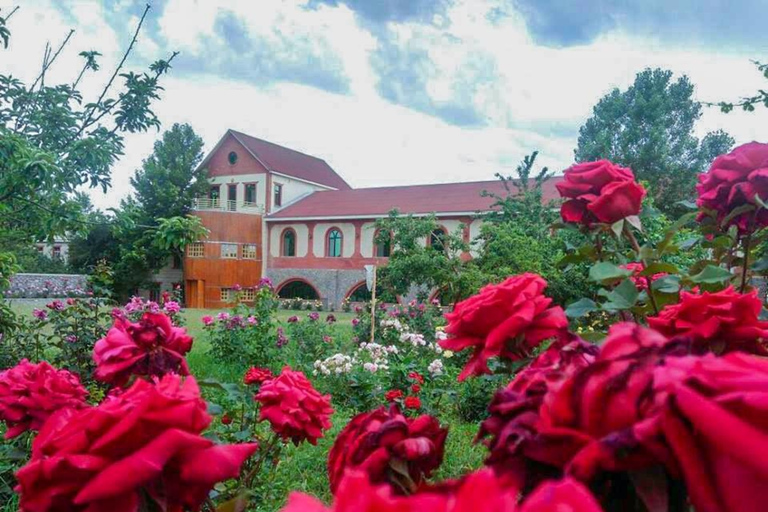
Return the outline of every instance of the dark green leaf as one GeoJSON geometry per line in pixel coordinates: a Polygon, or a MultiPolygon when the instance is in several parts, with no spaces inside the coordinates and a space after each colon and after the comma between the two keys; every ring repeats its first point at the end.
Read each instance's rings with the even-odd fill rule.
{"type": "Polygon", "coordinates": [[[697,284],[711,284],[725,282],[732,278],[733,276],[729,271],[721,267],[712,265],[708,265],[699,273],[689,277],[690,281],[697,284]]]}
{"type": "Polygon", "coordinates": [[[632,275],[632,271],[625,269],[623,269],[611,263],[605,262],[598,262],[589,269],[589,276],[590,280],[605,284],[610,284],[628,276],[632,275]]]}
{"type": "Polygon", "coordinates": [[[652,290],[661,293],[668,294],[677,293],[680,289],[680,276],[666,276],[661,278],[654,280],[651,285],[652,290]]]}
{"type": "Polygon", "coordinates": [[[586,298],[582,298],[568,306],[565,311],[566,315],[571,318],[581,318],[592,312],[599,311],[599,307],[593,300],[586,298]]]}
{"type": "Polygon", "coordinates": [[[679,273],[678,267],[674,265],[669,263],[659,262],[654,262],[647,266],[640,274],[644,276],[651,276],[660,273],[675,274],[679,273]]]}
{"type": "Polygon", "coordinates": [[[608,301],[602,305],[603,309],[614,311],[626,310],[632,308],[636,303],[639,296],[639,292],[633,282],[629,279],[625,279],[613,290],[606,295],[608,301]]]}

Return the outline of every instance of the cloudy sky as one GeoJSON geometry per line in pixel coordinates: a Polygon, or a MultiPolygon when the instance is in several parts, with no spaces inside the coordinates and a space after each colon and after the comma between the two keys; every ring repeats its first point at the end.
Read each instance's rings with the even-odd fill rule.
{"type": "MultiPolygon", "coordinates": [[[[353,186],[493,179],[494,172],[510,173],[523,155],[539,149],[541,162],[559,170],[571,163],[579,129],[600,97],[615,87],[626,88],[644,67],[664,67],[690,77],[702,102],[738,98],[767,85],[749,59],[768,60],[768,33],[764,26],[768,0],[155,0],[127,69],[137,70],[175,50],[180,51],[155,110],[166,127],[175,122],[189,122],[211,148],[229,127],[324,158],[353,186]]],[[[0,1],[0,7],[22,4],[11,21],[11,49],[0,53],[0,70],[24,78],[36,76],[46,40],[56,45],[72,27],[76,34],[48,80],[71,81],[80,64],[77,52],[94,49],[104,54],[101,71],[89,76],[82,87],[87,96],[104,84],[132,35],[145,4],[144,0],[0,1]]],[[[719,127],[731,133],[738,142],[768,139],[768,109],[725,115],[708,108],[696,128],[701,135],[719,127]]],[[[127,137],[126,154],[112,172],[114,187],[107,195],[93,193],[97,206],[111,207],[130,190],[128,179],[150,150],[157,132],[127,137]]]]}

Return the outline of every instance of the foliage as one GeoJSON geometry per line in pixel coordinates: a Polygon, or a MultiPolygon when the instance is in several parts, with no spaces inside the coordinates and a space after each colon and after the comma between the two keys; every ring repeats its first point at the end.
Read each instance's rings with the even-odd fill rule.
{"type": "MultiPolygon", "coordinates": [[[[740,108],[744,111],[749,112],[753,112],[756,106],[762,105],[768,108],[768,91],[760,89],[754,95],[742,98],[737,101],[722,101],[715,103],[706,103],[707,106],[718,106],[722,112],[727,113],[731,112],[735,108],[740,108]]],[[[752,61],[755,65],[758,71],[768,80],[768,63],[764,63],[757,61],[752,61]]]]}
{"type": "Polygon", "coordinates": [[[734,143],[733,139],[723,131],[710,132],[700,141],[694,134],[694,124],[701,116],[701,105],[693,99],[694,86],[684,74],[673,82],[671,70],[647,69],[637,75],[634,83],[625,91],[615,89],[600,100],[594,108],[592,117],[580,128],[578,145],[575,151],[576,162],[584,162],[604,158],[633,170],[637,179],[647,181],[658,208],[667,213],[678,215],[681,211],[676,202],[693,198],[697,174],[704,171],[715,156],[728,151],[734,143]]]}
{"type": "Polygon", "coordinates": [[[492,195],[494,211],[484,215],[479,235],[473,242],[479,252],[474,262],[484,277],[484,282],[498,282],[509,276],[526,272],[534,272],[545,278],[549,284],[547,293],[560,303],[565,303],[590,291],[590,286],[579,269],[568,268],[564,270],[559,264],[568,246],[576,241],[579,237],[567,232],[552,233],[551,225],[557,220],[558,214],[554,204],[543,200],[543,183],[553,175],[545,166],[533,175],[534,167],[538,153],[534,152],[524,158],[516,170],[517,178],[498,176],[503,182],[506,193],[502,195],[492,195]]]}
{"type": "MultiPolygon", "coordinates": [[[[42,69],[31,85],[9,75],[0,75],[0,198],[0,236],[14,236],[28,242],[79,232],[83,226],[83,205],[77,190],[84,186],[105,190],[111,185],[110,168],[123,153],[123,138],[126,133],[142,132],[160,125],[152,109],[152,103],[160,97],[160,78],[169,70],[174,54],[169,59],[155,61],[144,74],[122,69],[131,52],[149,7],[139,21],[135,35],[124,56],[98,95],[92,99],[85,99],[78,88],[86,73],[98,69],[98,51],[80,52],[85,61],[82,69],[74,75],[71,83],[52,84],[47,75],[72,36],[72,30],[54,53],[49,46],[44,56],[42,69]],[[124,82],[119,88],[116,81],[124,82]]],[[[7,44],[8,32],[3,19],[1,36],[7,44]]]]}
{"type": "Polygon", "coordinates": [[[408,295],[413,289],[417,290],[420,300],[424,300],[432,290],[437,289],[452,301],[461,299],[473,291],[476,286],[476,275],[465,262],[464,256],[469,250],[469,245],[464,239],[462,225],[454,233],[444,232],[434,216],[420,217],[409,215],[402,215],[396,210],[392,210],[387,217],[376,222],[377,234],[377,243],[391,243],[391,251],[387,265],[378,270],[378,283],[384,292],[378,299],[395,303],[394,296],[401,295],[408,295]]]}
{"type": "Polygon", "coordinates": [[[154,219],[173,217],[182,217],[188,214],[195,198],[207,194],[209,186],[205,169],[197,167],[202,159],[203,140],[190,125],[175,123],[171,128],[164,132],[160,140],[155,142],[153,153],[143,161],[142,166],[130,180],[134,190],[134,199],[142,208],[142,222],[148,222],[154,219]]]}
{"type": "Polygon", "coordinates": [[[210,353],[218,360],[230,363],[251,364],[258,366],[268,366],[279,358],[279,347],[274,338],[274,317],[279,303],[274,291],[268,286],[262,286],[256,289],[253,305],[249,305],[242,301],[242,293],[237,294],[234,307],[228,312],[223,312],[206,322],[207,337],[210,343],[210,353]]]}

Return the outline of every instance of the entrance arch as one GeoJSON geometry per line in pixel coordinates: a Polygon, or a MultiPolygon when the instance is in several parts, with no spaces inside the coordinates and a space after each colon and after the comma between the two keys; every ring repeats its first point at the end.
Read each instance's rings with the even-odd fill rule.
{"type": "Polygon", "coordinates": [[[292,298],[298,298],[308,300],[319,300],[321,297],[317,289],[309,282],[300,278],[293,278],[285,281],[277,287],[277,294],[279,298],[291,299],[292,298]]]}

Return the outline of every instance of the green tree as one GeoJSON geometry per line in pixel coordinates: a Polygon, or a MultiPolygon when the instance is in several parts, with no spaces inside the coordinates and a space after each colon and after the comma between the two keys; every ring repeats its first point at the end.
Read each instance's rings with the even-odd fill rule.
{"type": "Polygon", "coordinates": [[[615,89],[601,99],[593,109],[593,114],[580,129],[575,158],[580,162],[605,158],[632,169],[638,179],[650,183],[650,193],[659,209],[674,216],[682,211],[676,202],[693,198],[697,174],[705,171],[713,156],[730,150],[735,141],[723,131],[710,133],[701,142],[693,133],[695,122],[701,117],[701,104],[693,99],[694,86],[685,74],[673,82],[672,71],[658,69],[646,69],[638,74],[633,84],[625,91],[615,89]]]}
{"type": "Polygon", "coordinates": [[[173,256],[181,259],[183,248],[188,242],[198,240],[206,235],[198,217],[188,217],[194,198],[207,192],[208,183],[205,172],[197,167],[202,159],[203,141],[188,124],[174,124],[155,144],[151,155],[144,160],[141,168],[131,180],[135,193],[121,202],[120,208],[115,211],[117,223],[112,231],[118,254],[112,259],[106,258],[112,264],[115,293],[124,298],[151,281],[153,273],[165,266],[173,256]]]}
{"type": "Polygon", "coordinates": [[[559,219],[558,205],[543,200],[543,185],[553,174],[545,167],[533,173],[538,151],[524,158],[516,170],[516,178],[496,175],[505,185],[505,194],[487,194],[495,199],[492,212],[485,214],[479,235],[473,242],[478,254],[474,261],[483,282],[498,282],[509,276],[526,272],[538,273],[548,281],[547,295],[555,298],[558,303],[567,303],[571,298],[583,296],[588,290],[588,285],[579,272],[573,270],[565,271],[558,265],[569,237],[579,236],[574,233],[559,232],[553,235],[551,225],[559,219]]]}
{"type": "MultiPolygon", "coordinates": [[[[112,166],[122,154],[124,135],[159,127],[159,120],[152,110],[152,103],[160,98],[160,79],[169,69],[175,53],[168,59],[155,61],[144,74],[124,70],[125,63],[133,49],[148,11],[148,6],[139,22],[132,40],[107,82],[96,97],[86,100],[78,88],[89,72],[98,69],[98,51],[80,52],[85,61],[81,69],[74,71],[71,82],[56,84],[48,80],[49,72],[70,41],[72,30],[57,48],[47,46],[40,73],[30,85],[10,75],[0,75],[0,238],[18,239],[23,244],[78,232],[84,227],[83,204],[78,192],[83,187],[96,187],[106,190],[111,184],[110,174],[112,166]]],[[[0,23],[0,37],[6,46],[13,43],[8,27],[9,14],[0,23]]]]}
{"type": "Polygon", "coordinates": [[[130,179],[134,190],[134,197],[139,206],[146,221],[167,217],[184,216],[190,211],[194,198],[205,195],[209,186],[205,170],[197,168],[203,157],[203,139],[198,136],[190,125],[175,123],[154,145],[154,151],[143,163],[142,168],[130,179]]]}
{"type": "Polygon", "coordinates": [[[391,243],[391,252],[386,266],[382,268],[378,276],[379,284],[385,293],[393,295],[406,295],[416,289],[420,300],[424,300],[432,290],[439,289],[442,296],[450,302],[455,302],[464,298],[477,288],[479,276],[474,267],[468,263],[465,256],[469,250],[469,244],[463,240],[463,226],[453,233],[444,232],[434,216],[418,217],[411,215],[402,215],[396,210],[392,210],[388,217],[377,221],[376,226],[378,230],[377,243],[391,243]]]}

